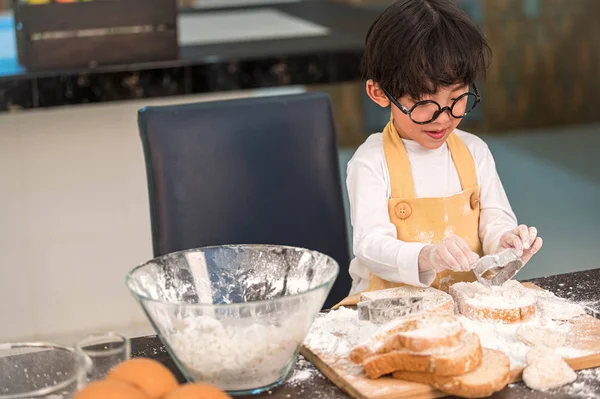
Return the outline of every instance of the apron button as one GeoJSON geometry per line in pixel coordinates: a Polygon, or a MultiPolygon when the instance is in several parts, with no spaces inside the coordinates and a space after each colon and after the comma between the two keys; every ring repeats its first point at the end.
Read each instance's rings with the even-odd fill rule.
{"type": "Polygon", "coordinates": [[[470,205],[473,210],[477,209],[479,205],[479,195],[476,193],[472,193],[471,197],[470,198],[470,205]]]}
{"type": "Polygon", "coordinates": [[[411,216],[412,212],[412,210],[409,204],[405,203],[400,203],[396,205],[395,210],[396,215],[399,219],[403,220],[407,219],[411,216]]]}

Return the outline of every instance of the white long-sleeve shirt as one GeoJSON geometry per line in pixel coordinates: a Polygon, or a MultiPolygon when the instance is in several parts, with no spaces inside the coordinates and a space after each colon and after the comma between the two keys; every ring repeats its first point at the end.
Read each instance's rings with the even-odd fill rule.
{"type": "MultiPolygon", "coordinates": [[[[383,134],[377,133],[372,135],[359,147],[347,167],[347,181],[353,230],[353,245],[355,257],[351,262],[350,271],[353,281],[351,293],[359,292],[367,288],[369,271],[388,281],[423,287],[431,285],[435,278],[435,271],[420,273],[418,266],[418,255],[426,243],[411,243],[398,240],[395,227],[390,220],[387,205],[391,195],[390,179],[383,148],[383,134]]],[[[477,181],[480,189],[480,215],[479,234],[485,254],[498,252],[500,235],[517,227],[517,221],[496,170],[493,157],[486,143],[476,136],[459,130],[454,131],[465,144],[473,156],[476,166],[477,181]]],[[[454,195],[462,191],[458,174],[447,145],[434,150],[429,150],[410,140],[402,140],[409,158],[416,197],[446,197],[454,195]]]]}

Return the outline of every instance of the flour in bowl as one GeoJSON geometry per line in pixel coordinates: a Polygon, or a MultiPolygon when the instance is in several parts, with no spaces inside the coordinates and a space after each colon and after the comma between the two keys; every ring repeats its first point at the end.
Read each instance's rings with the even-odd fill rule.
{"type": "Polygon", "coordinates": [[[185,368],[189,376],[195,380],[210,383],[227,390],[244,390],[271,385],[284,378],[293,366],[294,356],[303,340],[307,328],[306,317],[292,315],[279,325],[271,325],[248,321],[245,325],[240,319],[227,323],[208,316],[188,317],[182,320],[185,326],[164,337],[185,368]]]}

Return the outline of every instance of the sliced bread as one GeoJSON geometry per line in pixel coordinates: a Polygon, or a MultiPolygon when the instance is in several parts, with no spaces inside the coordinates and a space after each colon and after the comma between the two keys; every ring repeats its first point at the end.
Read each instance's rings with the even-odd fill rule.
{"type": "Polygon", "coordinates": [[[500,351],[484,348],[482,361],[480,366],[474,370],[461,376],[451,377],[443,377],[435,375],[431,373],[407,372],[405,371],[393,373],[393,377],[399,379],[407,381],[428,384],[445,393],[467,398],[480,398],[487,397],[501,390],[509,383],[510,373],[510,361],[507,355],[500,351]]]}
{"type": "Polygon", "coordinates": [[[526,321],[532,318],[536,315],[536,298],[530,290],[524,287],[517,281],[511,280],[500,286],[485,287],[478,282],[466,283],[465,282],[457,283],[451,286],[449,292],[456,302],[459,313],[473,320],[508,323],[516,323],[526,321]]]}
{"type": "Polygon", "coordinates": [[[378,299],[383,299],[407,297],[423,297],[423,312],[428,312],[440,314],[454,314],[454,302],[451,296],[444,292],[431,287],[427,288],[422,288],[411,286],[402,286],[383,290],[364,292],[360,294],[360,302],[378,299]]]}
{"type": "Polygon", "coordinates": [[[461,344],[448,353],[431,355],[417,354],[405,351],[394,351],[382,354],[378,354],[368,357],[362,364],[366,375],[371,378],[378,378],[384,375],[390,374],[396,371],[413,371],[433,374],[439,376],[455,376],[467,373],[475,369],[481,364],[482,354],[482,350],[479,338],[476,334],[466,334],[461,344]]]}
{"type": "Polygon", "coordinates": [[[367,341],[353,348],[349,356],[351,361],[357,364],[363,363],[365,359],[376,354],[381,354],[397,350],[427,354],[448,352],[462,343],[464,332],[463,326],[454,315],[443,315],[428,313],[421,313],[416,315],[396,320],[385,325],[379,330],[367,341]]]}

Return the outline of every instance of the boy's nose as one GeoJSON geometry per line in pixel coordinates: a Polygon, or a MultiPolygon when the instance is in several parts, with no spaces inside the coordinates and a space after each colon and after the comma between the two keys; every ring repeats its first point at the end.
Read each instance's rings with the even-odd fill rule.
{"type": "Polygon", "coordinates": [[[451,117],[451,113],[450,109],[443,109],[436,119],[436,122],[445,122],[449,121],[451,117]]]}

